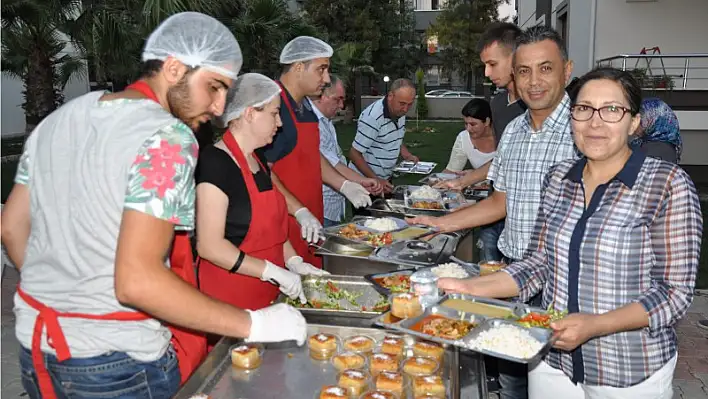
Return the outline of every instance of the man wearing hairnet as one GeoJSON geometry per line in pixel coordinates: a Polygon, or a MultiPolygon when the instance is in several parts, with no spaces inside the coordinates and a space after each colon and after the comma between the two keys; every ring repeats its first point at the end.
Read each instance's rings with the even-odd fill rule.
{"type": "Polygon", "coordinates": [[[303,238],[310,242],[319,241],[323,220],[323,205],[322,186],[323,182],[342,193],[356,208],[371,205],[369,191],[381,190],[375,179],[361,179],[362,185],[346,179],[319,152],[319,123],[308,101],[302,101],[308,96],[318,96],[329,81],[329,59],[333,54],[332,48],[321,40],[306,36],[300,36],[287,43],[280,55],[280,63],[284,65],[279,83],[282,88],[280,114],[283,125],[278,131],[272,144],[267,147],[265,153],[267,160],[273,164],[273,181],[286,197],[289,213],[294,216],[289,221],[289,238],[297,253],[308,263],[321,268],[321,260],[308,250],[308,244],[303,238]]]}
{"type": "Polygon", "coordinates": [[[193,228],[195,191],[193,173],[198,149],[192,130],[206,120],[223,112],[226,91],[232,84],[243,62],[238,42],[224,25],[205,15],[189,12],[168,17],[149,37],[142,55],[143,77],[120,93],[91,92],[66,104],[43,120],[28,138],[11,192],[2,214],[2,239],[22,278],[15,298],[16,334],[22,346],[20,357],[24,388],[31,399],[88,396],[96,398],[170,398],[199,363],[206,350],[204,337],[191,331],[202,331],[263,342],[296,339],[302,345],[306,336],[306,322],[295,309],[282,305],[249,313],[208,297],[194,287],[195,279],[188,238],[173,232],[193,228]],[[165,265],[168,254],[172,271],[165,265]],[[288,329],[273,328],[284,323],[288,329]]]}

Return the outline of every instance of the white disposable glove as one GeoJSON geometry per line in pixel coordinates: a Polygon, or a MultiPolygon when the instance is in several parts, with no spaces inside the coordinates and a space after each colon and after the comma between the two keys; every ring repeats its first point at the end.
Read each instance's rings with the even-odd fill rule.
{"type": "Polygon", "coordinates": [[[347,180],[345,180],[340,189],[340,193],[344,195],[356,208],[362,208],[360,207],[370,206],[372,203],[369,192],[361,185],[357,183],[347,180]]]}
{"type": "Polygon", "coordinates": [[[270,282],[279,285],[279,290],[292,299],[299,298],[301,303],[305,304],[307,301],[303,291],[301,280],[299,275],[277,266],[266,260],[265,263],[265,268],[261,276],[261,280],[270,282]]]}
{"type": "Polygon", "coordinates": [[[329,275],[330,273],[321,269],[315,267],[310,264],[303,261],[302,257],[298,256],[293,256],[286,261],[286,267],[291,271],[300,275],[314,275],[318,276],[325,275],[329,275]]]}
{"type": "Polygon", "coordinates": [[[307,208],[304,207],[297,210],[294,215],[301,227],[301,233],[302,237],[310,243],[314,243],[319,242],[322,228],[322,224],[318,220],[307,208]]]}
{"type": "Polygon", "coordinates": [[[259,342],[263,343],[272,342],[279,342],[291,340],[297,341],[298,346],[302,346],[306,340],[307,334],[307,325],[305,320],[301,313],[291,306],[281,303],[255,311],[247,310],[251,318],[251,327],[247,342],[259,342]]]}

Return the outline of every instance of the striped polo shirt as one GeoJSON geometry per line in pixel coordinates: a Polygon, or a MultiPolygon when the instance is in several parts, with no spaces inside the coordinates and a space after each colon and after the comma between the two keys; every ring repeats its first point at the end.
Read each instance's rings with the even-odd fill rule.
{"type": "MultiPolygon", "coordinates": [[[[392,119],[384,97],[376,101],[363,110],[358,120],[357,132],[352,147],[361,153],[368,165],[377,176],[384,179],[390,178],[397,163],[405,132],[405,115],[397,119],[392,119]]],[[[357,170],[355,165],[350,161],[350,167],[357,170]]]]}

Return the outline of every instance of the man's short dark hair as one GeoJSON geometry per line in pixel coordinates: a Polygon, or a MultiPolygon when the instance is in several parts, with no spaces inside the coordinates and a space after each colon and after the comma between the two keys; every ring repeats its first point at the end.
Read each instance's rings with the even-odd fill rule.
{"type": "Polygon", "coordinates": [[[303,63],[306,70],[312,62],[312,60],[308,60],[306,61],[300,61],[290,64],[283,64],[281,73],[284,74],[290,71],[294,65],[295,65],[299,62],[303,63]]]}
{"type": "Polygon", "coordinates": [[[480,53],[485,49],[495,43],[499,43],[499,45],[507,49],[511,52],[514,48],[516,40],[522,31],[517,25],[506,22],[495,22],[490,24],[480,38],[477,44],[476,50],[480,53]]]}
{"type": "Polygon", "coordinates": [[[516,41],[514,49],[515,51],[521,46],[541,42],[545,40],[549,40],[555,43],[560,50],[563,61],[568,61],[568,53],[565,45],[561,37],[557,31],[552,28],[540,25],[538,26],[531,27],[523,31],[516,41]]]}
{"type": "Polygon", "coordinates": [[[150,78],[157,74],[163,68],[164,62],[160,60],[149,60],[145,61],[141,64],[140,73],[140,78],[150,78]]]}

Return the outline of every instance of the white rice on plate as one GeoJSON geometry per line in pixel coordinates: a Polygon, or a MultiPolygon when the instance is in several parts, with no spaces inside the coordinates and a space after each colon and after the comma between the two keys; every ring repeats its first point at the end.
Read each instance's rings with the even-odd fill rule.
{"type": "Polygon", "coordinates": [[[387,232],[395,230],[398,228],[398,224],[393,220],[389,218],[378,218],[374,219],[370,219],[365,221],[364,226],[367,228],[381,232],[387,232]]]}
{"type": "Polygon", "coordinates": [[[411,192],[410,197],[411,199],[420,200],[440,200],[442,197],[441,193],[437,190],[427,185],[424,185],[419,188],[411,192]]]}
{"type": "Polygon", "coordinates": [[[444,263],[437,266],[431,269],[431,270],[437,277],[442,278],[456,278],[461,279],[469,277],[469,275],[465,269],[461,266],[455,263],[444,263]]]}
{"type": "Polygon", "coordinates": [[[471,349],[492,351],[501,354],[520,359],[529,359],[536,355],[542,348],[543,344],[532,336],[529,332],[519,327],[504,324],[482,332],[475,338],[465,344],[471,349]]]}

